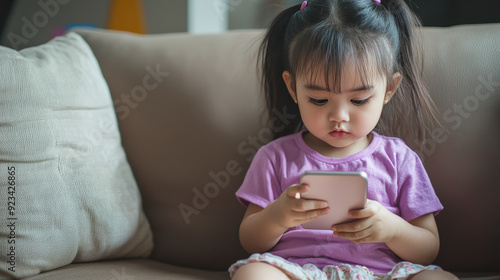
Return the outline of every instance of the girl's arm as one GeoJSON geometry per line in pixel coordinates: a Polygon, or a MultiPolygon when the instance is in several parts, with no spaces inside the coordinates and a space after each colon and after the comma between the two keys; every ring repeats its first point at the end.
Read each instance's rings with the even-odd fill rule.
{"type": "Polygon", "coordinates": [[[321,215],[328,213],[327,203],[323,201],[311,200],[296,198],[296,194],[308,191],[309,187],[305,185],[293,185],[285,190],[278,199],[272,202],[265,208],[250,203],[243,218],[239,231],[240,241],[244,249],[250,253],[261,253],[269,250],[276,245],[283,233],[291,227],[294,227],[306,222],[313,220],[321,215]]]}
{"type": "Polygon", "coordinates": [[[413,220],[408,223],[402,219],[401,225],[398,228],[397,234],[393,237],[391,241],[386,242],[387,246],[401,258],[409,262],[418,263],[425,265],[431,264],[437,256],[440,246],[439,235],[433,214],[432,213],[420,217],[413,220]]]}
{"type": "Polygon", "coordinates": [[[334,236],[348,239],[356,243],[385,242],[387,246],[403,260],[424,265],[432,263],[436,257],[439,250],[439,236],[438,231],[433,214],[427,214],[408,222],[388,210],[378,202],[369,200],[365,209],[350,211],[350,216],[359,220],[352,222],[333,226],[334,236]]]}
{"type": "Polygon", "coordinates": [[[275,223],[270,219],[270,215],[267,215],[265,209],[270,207],[263,208],[254,204],[250,203],[247,209],[241,224],[240,227],[239,234],[240,242],[245,250],[250,253],[260,253],[265,252],[272,248],[279,240],[281,236],[287,229],[275,223]]]}

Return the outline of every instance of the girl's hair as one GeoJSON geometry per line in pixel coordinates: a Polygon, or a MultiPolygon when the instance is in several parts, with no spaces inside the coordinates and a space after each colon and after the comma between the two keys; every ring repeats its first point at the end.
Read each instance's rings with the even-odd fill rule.
{"type": "Polygon", "coordinates": [[[305,8],[300,9],[300,4],[289,8],[280,13],[271,24],[260,47],[259,58],[263,70],[262,79],[270,122],[283,112],[297,117],[274,130],[274,139],[295,132],[303,128],[298,107],[291,98],[282,77],[283,70],[289,71],[293,80],[299,75],[310,75],[310,78],[323,73],[327,87],[335,92],[340,92],[340,82],[343,67],[352,62],[365,85],[374,74],[384,75],[390,81],[394,73],[399,72],[402,76],[401,84],[389,104],[385,106],[382,116],[375,130],[382,134],[411,140],[416,139],[416,143],[422,145],[427,133],[431,130],[433,125],[438,124],[435,106],[424,85],[422,75],[423,65],[422,48],[418,34],[420,22],[403,0],[382,0],[380,4],[372,0],[310,0],[305,8]],[[373,65],[378,66],[374,73],[373,65]],[[317,68],[324,65],[324,69],[317,68]]]}

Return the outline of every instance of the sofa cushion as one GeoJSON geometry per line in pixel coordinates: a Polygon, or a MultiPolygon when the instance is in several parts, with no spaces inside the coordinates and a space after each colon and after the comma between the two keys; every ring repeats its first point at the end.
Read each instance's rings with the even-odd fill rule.
{"type": "MultiPolygon", "coordinates": [[[[256,149],[269,140],[270,133],[262,118],[265,103],[258,82],[256,67],[256,51],[262,31],[243,31],[212,35],[168,34],[143,35],[98,29],[75,29],[87,41],[95,53],[112,94],[125,150],[143,196],[144,208],[154,232],[154,249],[151,258],[172,264],[201,268],[224,270],[239,259],[248,256],[238,241],[238,227],[245,210],[237,201],[234,194],[241,183],[256,149]]],[[[282,114],[284,118],[289,117],[286,109],[282,114]]]]}
{"type": "Polygon", "coordinates": [[[0,252],[0,277],[24,277],[72,263],[126,257],[147,257],[152,249],[152,234],[142,210],[140,194],[123,149],[110,94],[97,62],[90,48],[78,34],[70,33],[43,45],[18,51],[0,46],[0,75],[2,79],[0,90],[0,196],[0,252]]]}
{"type": "Polygon", "coordinates": [[[440,254],[435,262],[447,270],[469,272],[479,271],[486,272],[499,272],[498,251],[500,247],[500,205],[497,200],[500,195],[500,184],[495,175],[500,165],[500,150],[498,145],[500,136],[500,47],[500,24],[477,24],[442,28],[434,27],[425,28],[423,36],[424,41],[425,61],[424,75],[430,92],[439,110],[438,116],[443,128],[435,128],[427,138],[425,147],[419,151],[437,194],[444,206],[444,210],[436,217],[441,239],[440,254]]]}

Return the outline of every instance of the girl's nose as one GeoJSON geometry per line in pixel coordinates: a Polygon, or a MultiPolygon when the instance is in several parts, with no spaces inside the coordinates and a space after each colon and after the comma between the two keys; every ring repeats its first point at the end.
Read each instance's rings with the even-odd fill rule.
{"type": "Polygon", "coordinates": [[[329,113],[329,121],[334,122],[348,122],[349,120],[349,115],[347,109],[340,105],[341,106],[336,105],[338,106],[332,106],[329,113]]]}

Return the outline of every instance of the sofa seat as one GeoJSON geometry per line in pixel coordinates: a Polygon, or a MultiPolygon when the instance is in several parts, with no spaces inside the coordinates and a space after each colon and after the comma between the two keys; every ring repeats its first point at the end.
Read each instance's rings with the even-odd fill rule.
{"type": "Polygon", "coordinates": [[[131,259],[127,260],[108,261],[87,263],[77,263],[66,266],[53,271],[50,271],[23,279],[28,280],[66,280],[70,279],[115,280],[163,280],[167,279],[186,280],[230,280],[228,271],[211,271],[188,268],[166,264],[149,259],[131,259]]]}

